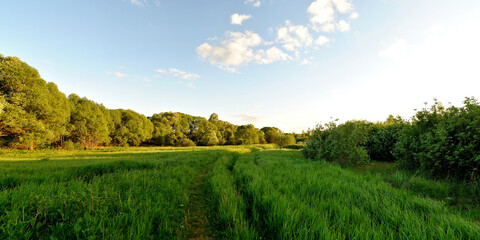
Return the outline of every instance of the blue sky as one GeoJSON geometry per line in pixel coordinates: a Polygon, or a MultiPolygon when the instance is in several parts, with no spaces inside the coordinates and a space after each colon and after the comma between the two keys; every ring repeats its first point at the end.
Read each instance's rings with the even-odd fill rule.
{"type": "Polygon", "coordinates": [[[254,123],[257,127],[276,126],[285,131],[299,131],[336,118],[345,121],[350,119],[383,120],[390,114],[401,115],[408,118],[427,101],[437,98],[443,102],[460,105],[465,96],[479,97],[480,81],[479,65],[480,47],[480,1],[474,0],[453,1],[439,0],[212,0],[197,1],[137,0],[29,1],[2,1],[2,20],[0,24],[0,53],[9,56],[17,56],[39,70],[44,79],[56,83],[62,92],[85,96],[110,108],[132,109],[148,116],[158,112],[175,111],[206,117],[215,112],[224,120],[237,124],[254,123]]]}

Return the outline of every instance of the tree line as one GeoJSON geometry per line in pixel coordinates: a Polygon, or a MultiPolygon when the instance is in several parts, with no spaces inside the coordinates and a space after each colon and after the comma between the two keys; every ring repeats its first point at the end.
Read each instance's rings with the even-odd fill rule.
{"type": "Polygon", "coordinates": [[[480,174],[480,103],[474,98],[466,97],[462,107],[453,106],[446,108],[437,99],[431,107],[426,106],[420,110],[409,120],[391,116],[384,122],[373,122],[353,120],[338,125],[335,121],[324,125],[317,126],[304,149],[304,154],[309,158],[315,160],[323,160],[352,165],[368,163],[370,161],[397,162],[400,167],[417,172],[421,172],[434,177],[473,181],[478,181],[480,174]]]}
{"type": "Polygon", "coordinates": [[[54,83],[43,80],[37,70],[21,60],[17,57],[6,57],[0,54],[0,147],[7,147],[21,149],[35,149],[52,147],[70,149],[85,149],[108,145],[123,146],[153,145],[160,146],[205,146],[273,143],[277,142],[283,145],[293,144],[306,138],[306,133],[300,134],[285,134],[280,129],[273,127],[266,127],[259,129],[251,124],[238,126],[228,122],[220,120],[217,114],[213,113],[208,119],[177,112],[164,112],[147,117],[132,110],[114,109],[108,109],[103,105],[75,94],[66,95],[60,91],[54,83]]]}

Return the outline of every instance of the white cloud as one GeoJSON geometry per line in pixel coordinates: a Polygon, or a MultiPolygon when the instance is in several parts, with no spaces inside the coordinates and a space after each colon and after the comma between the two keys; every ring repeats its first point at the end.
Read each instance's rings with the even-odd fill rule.
{"type": "Polygon", "coordinates": [[[310,21],[312,25],[312,29],[316,31],[330,32],[334,32],[336,26],[336,29],[342,32],[350,31],[350,25],[344,20],[340,19],[335,26],[336,19],[340,16],[350,13],[349,18],[354,19],[358,18],[358,12],[353,12],[354,8],[353,4],[351,0],[317,0],[312,2],[306,11],[310,14],[310,21]]]}
{"type": "Polygon", "coordinates": [[[238,32],[228,32],[226,35],[227,38],[218,45],[212,45],[209,43],[205,43],[199,46],[196,50],[200,57],[208,60],[211,64],[219,66],[222,69],[235,72],[237,70],[233,67],[245,65],[254,60],[258,63],[263,64],[271,63],[275,61],[286,60],[290,58],[277,48],[271,48],[267,50],[259,49],[261,50],[256,50],[253,48],[267,44],[258,34],[250,31],[245,31],[244,33],[238,32]]]}
{"type": "Polygon", "coordinates": [[[146,2],[146,0],[130,0],[130,3],[138,6],[145,6],[146,2]]]}
{"type": "Polygon", "coordinates": [[[333,22],[335,18],[335,11],[332,4],[330,0],[317,0],[313,2],[312,2],[310,6],[308,7],[307,11],[311,16],[310,21],[315,25],[321,25],[333,22]]]}
{"type": "Polygon", "coordinates": [[[198,54],[203,58],[208,59],[211,63],[216,65],[231,66],[236,66],[245,64],[251,61],[254,57],[254,51],[252,48],[260,45],[264,40],[257,34],[253,32],[247,31],[245,33],[237,32],[231,32],[227,33],[227,39],[223,41],[220,46],[210,45],[212,44],[206,43],[202,44],[196,49],[198,54]]]}
{"type": "Polygon", "coordinates": [[[259,64],[269,64],[278,61],[282,61],[291,60],[292,58],[287,54],[283,52],[279,49],[277,47],[273,47],[267,50],[258,50],[255,56],[256,63],[259,64]]]}
{"type": "Polygon", "coordinates": [[[308,65],[313,63],[309,60],[307,59],[305,59],[299,64],[302,65],[308,65]]]}
{"type": "Polygon", "coordinates": [[[260,7],[261,5],[261,0],[246,0],[245,3],[246,4],[250,4],[255,7],[260,7]]]}
{"type": "Polygon", "coordinates": [[[118,78],[122,78],[127,76],[127,74],[125,74],[118,72],[106,72],[107,75],[112,75],[118,78]]]}
{"type": "Polygon", "coordinates": [[[353,5],[351,1],[352,0],[331,0],[335,6],[335,7],[338,11],[339,12],[343,14],[347,13],[353,10],[353,5]]]}
{"type": "Polygon", "coordinates": [[[337,30],[341,32],[346,32],[350,31],[350,24],[348,23],[344,20],[340,20],[337,24],[337,30]]]}
{"type": "Polygon", "coordinates": [[[261,121],[265,118],[262,116],[246,114],[241,114],[233,116],[241,119],[241,121],[248,123],[256,123],[261,121]]]}
{"type": "Polygon", "coordinates": [[[239,15],[238,13],[234,13],[236,14],[231,15],[231,24],[240,25],[242,25],[242,22],[251,18],[253,16],[249,15],[239,15]]]}
{"type": "Polygon", "coordinates": [[[314,45],[323,46],[329,43],[330,41],[330,39],[328,37],[324,36],[319,36],[315,41],[314,43],[316,44],[314,45]]]}
{"type": "Polygon", "coordinates": [[[350,19],[357,19],[359,16],[358,12],[354,12],[350,15],[350,19]]]}
{"type": "Polygon", "coordinates": [[[294,51],[304,47],[308,47],[312,45],[313,39],[309,32],[308,28],[304,26],[300,25],[292,25],[290,21],[287,20],[284,27],[279,28],[277,32],[277,42],[282,43],[284,48],[290,51],[294,51]]]}
{"type": "Polygon", "coordinates": [[[335,25],[331,23],[328,23],[324,24],[318,28],[316,29],[319,30],[323,32],[334,32],[335,30],[335,25]]]}
{"type": "Polygon", "coordinates": [[[155,69],[154,71],[158,72],[159,73],[172,75],[172,76],[183,79],[197,79],[201,77],[197,74],[191,73],[174,68],[169,68],[168,70],[164,69],[155,69]]]}
{"type": "Polygon", "coordinates": [[[161,4],[160,0],[121,0],[124,2],[128,2],[132,4],[133,5],[141,7],[148,6],[154,6],[158,7],[162,5],[161,4]]]}
{"type": "Polygon", "coordinates": [[[380,51],[379,52],[379,56],[383,58],[392,59],[396,59],[401,58],[406,56],[409,51],[414,46],[410,46],[406,44],[405,40],[401,39],[396,39],[395,41],[384,49],[380,51]]]}

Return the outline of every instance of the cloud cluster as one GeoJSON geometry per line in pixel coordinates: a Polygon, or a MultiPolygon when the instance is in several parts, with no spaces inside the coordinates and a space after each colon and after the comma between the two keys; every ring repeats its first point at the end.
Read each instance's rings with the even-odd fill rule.
{"type": "MultiPolygon", "coordinates": [[[[196,48],[197,54],[202,58],[207,60],[212,64],[222,69],[235,72],[237,67],[253,62],[260,64],[269,64],[275,62],[295,59],[287,52],[293,52],[296,60],[301,61],[301,54],[308,54],[310,49],[317,49],[321,46],[327,46],[331,42],[330,38],[319,33],[320,31],[325,32],[347,32],[351,29],[349,21],[359,17],[358,13],[354,11],[354,6],[351,0],[314,0],[308,7],[307,12],[310,16],[310,24],[306,25],[296,25],[288,20],[281,26],[276,29],[276,37],[274,41],[268,42],[262,39],[260,35],[251,31],[239,32],[227,32],[225,37],[217,43],[205,42],[196,48]],[[270,45],[277,45],[268,47],[270,45]]],[[[231,16],[231,24],[241,25],[246,20],[250,19],[252,15],[241,15],[236,13],[231,16]]],[[[253,0],[246,0],[244,4],[251,4],[260,6],[261,1],[253,0]]],[[[300,64],[310,64],[310,60],[303,59],[300,64]]],[[[218,41],[218,38],[214,38],[213,41],[218,41]]]]}
{"type": "Polygon", "coordinates": [[[261,0],[246,0],[245,3],[246,4],[250,4],[255,7],[260,7],[261,5],[261,0]]]}
{"type": "Polygon", "coordinates": [[[350,25],[347,21],[343,19],[337,20],[342,15],[349,14],[349,19],[356,19],[360,15],[356,12],[354,12],[354,8],[353,4],[351,0],[316,0],[308,7],[307,11],[310,15],[310,21],[312,25],[312,29],[316,31],[329,32],[334,32],[337,30],[341,32],[345,32],[350,31],[350,25]]]}
{"type": "Polygon", "coordinates": [[[241,15],[237,13],[236,13],[232,15],[231,16],[231,24],[238,25],[242,25],[242,22],[251,18],[253,16],[249,15],[241,15]]]}
{"type": "Polygon", "coordinates": [[[277,36],[276,41],[284,45],[282,45],[286,50],[293,51],[298,50],[298,49],[311,46],[313,43],[313,38],[310,34],[308,28],[302,25],[292,25],[290,21],[287,20],[284,27],[280,27],[277,32],[277,36]]]}
{"type": "Polygon", "coordinates": [[[156,72],[163,74],[167,74],[178,78],[185,79],[190,79],[188,80],[197,79],[201,77],[197,74],[191,73],[174,68],[169,68],[168,70],[166,69],[155,69],[156,72]]]}
{"type": "Polygon", "coordinates": [[[133,5],[141,7],[154,5],[155,6],[160,6],[160,0],[123,0],[125,3],[125,1],[131,3],[133,5]]]}
{"type": "Polygon", "coordinates": [[[211,64],[216,65],[226,70],[235,71],[235,67],[248,64],[249,62],[254,61],[259,64],[268,64],[276,61],[289,60],[291,57],[276,47],[272,47],[268,49],[254,49],[263,45],[269,45],[258,34],[250,31],[245,31],[244,33],[240,32],[227,32],[226,39],[216,46],[209,43],[205,43],[199,46],[196,50],[200,57],[208,60],[211,64]]]}

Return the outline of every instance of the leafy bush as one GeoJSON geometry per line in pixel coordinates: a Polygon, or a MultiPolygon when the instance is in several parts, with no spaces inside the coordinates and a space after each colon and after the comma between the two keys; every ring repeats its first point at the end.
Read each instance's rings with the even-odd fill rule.
{"type": "Polygon", "coordinates": [[[65,142],[64,145],[64,149],[67,150],[75,150],[75,144],[71,141],[69,140],[65,142]]]}
{"type": "Polygon", "coordinates": [[[180,147],[188,147],[195,146],[195,144],[192,140],[185,138],[186,139],[182,139],[178,141],[177,141],[176,145],[180,147]]]}
{"type": "Polygon", "coordinates": [[[388,162],[392,162],[396,160],[393,154],[395,146],[398,141],[400,131],[402,130],[406,123],[400,116],[394,118],[391,114],[386,121],[382,123],[377,123],[373,124],[366,144],[366,148],[368,153],[371,160],[377,161],[388,162]]]}
{"type": "Polygon", "coordinates": [[[304,146],[302,145],[289,145],[282,147],[286,149],[299,150],[304,148],[304,146]]]}
{"type": "Polygon", "coordinates": [[[274,143],[281,147],[287,146],[288,145],[292,145],[296,143],[295,137],[291,134],[287,134],[279,133],[281,134],[277,134],[275,137],[274,143]]]}
{"type": "Polygon", "coordinates": [[[473,98],[466,98],[464,102],[464,106],[459,108],[453,106],[446,109],[437,100],[429,109],[425,108],[417,112],[412,120],[412,124],[404,128],[399,137],[399,141],[396,145],[395,151],[395,155],[398,159],[401,166],[407,169],[415,170],[419,169],[436,177],[449,177],[464,180],[474,180],[478,179],[480,172],[480,106],[478,101],[473,98]]]}
{"type": "Polygon", "coordinates": [[[199,146],[213,146],[217,145],[219,141],[215,132],[216,131],[209,130],[211,131],[206,132],[202,137],[198,143],[199,146]]]}
{"type": "Polygon", "coordinates": [[[349,121],[338,126],[334,121],[324,126],[319,125],[314,131],[312,136],[308,140],[306,145],[304,148],[304,153],[306,157],[315,160],[325,160],[331,162],[338,162],[344,164],[354,165],[368,162],[370,160],[365,145],[367,141],[372,124],[365,121],[349,121]]]}

